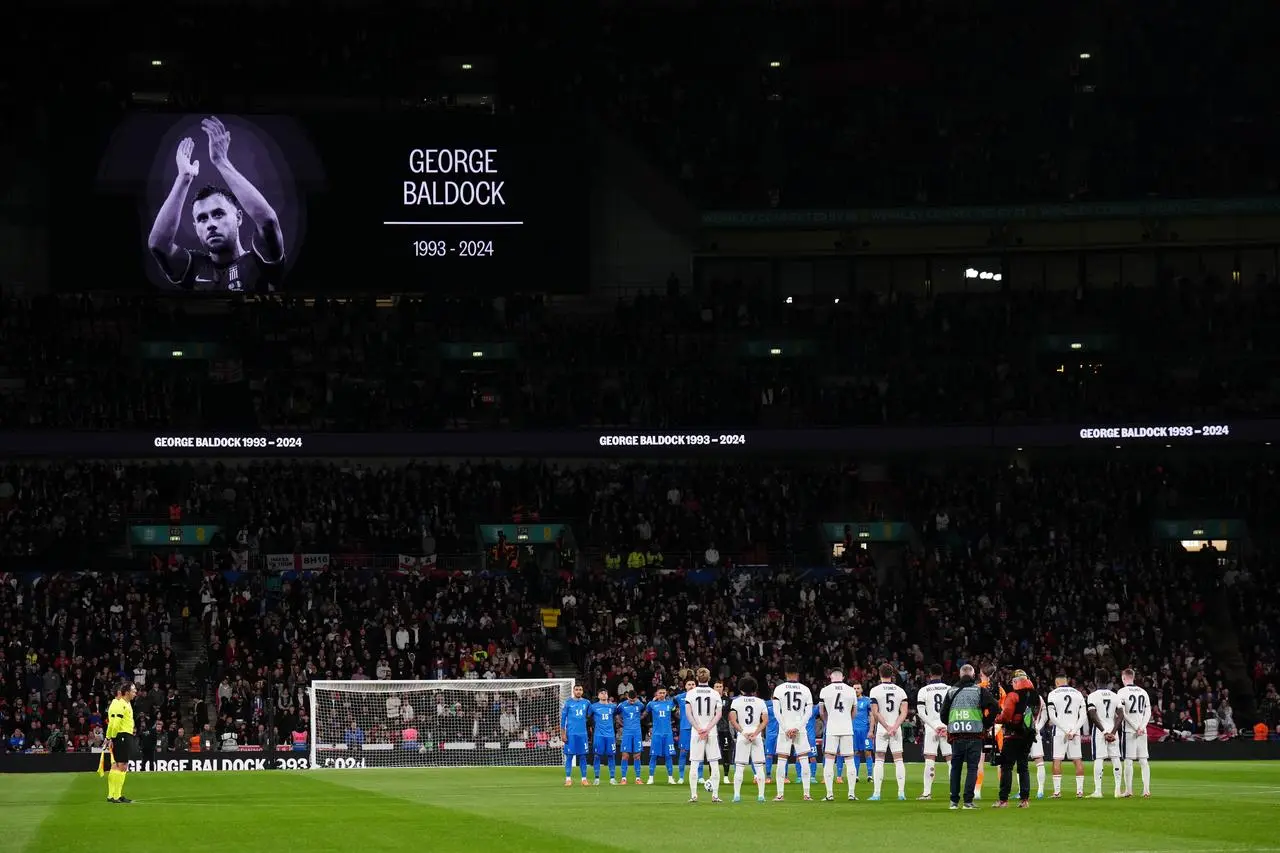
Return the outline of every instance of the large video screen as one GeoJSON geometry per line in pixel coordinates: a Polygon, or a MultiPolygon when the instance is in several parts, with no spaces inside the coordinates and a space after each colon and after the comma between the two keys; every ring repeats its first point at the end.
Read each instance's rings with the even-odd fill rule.
{"type": "Polygon", "coordinates": [[[509,117],[460,113],[310,116],[134,113],[101,133],[101,155],[92,174],[70,168],[57,177],[59,197],[91,198],[95,214],[74,252],[54,252],[53,275],[60,289],[150,291],[175,294],[425,292],[497,294],[521,290],[584,291],[588,272],[588,159],[572,153],[584,149],[573,121],[522,122],[509,117]]]}

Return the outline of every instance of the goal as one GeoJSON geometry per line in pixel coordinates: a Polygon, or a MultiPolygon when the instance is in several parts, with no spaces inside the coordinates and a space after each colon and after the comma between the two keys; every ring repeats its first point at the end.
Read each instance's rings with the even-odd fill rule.
{"type": "Polygon", "coordinates": [[[539,680],[343,681],[315,681],[310,688],[311,709],[310,757],[313,768],[487,766],[550,766],[562,763],[562,743],[558,737],[561,709],[572,693],[573,679],[543,679],[539,680]]]}

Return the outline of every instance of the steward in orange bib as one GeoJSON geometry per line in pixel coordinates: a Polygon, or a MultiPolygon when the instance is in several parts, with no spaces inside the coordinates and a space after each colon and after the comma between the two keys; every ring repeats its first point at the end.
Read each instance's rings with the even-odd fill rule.
{"type": "Polygon", "coordinates": [[[1038,734],[1035,727],[1035,720],[1041,709],[1042,699],[1023,669],[1013,672],[1012,691],[1006,693],[1001,702],[1001,710],[997,720],[1003,727],[1003,742],[1001,748],[1001,775],[997,808],[1006,807],[1012,784],[1013,770],[1017,770],[1020,788],[1019,808],[1028,808],[1031,788],[1028,759],[1033,740],[1038,734]]]}

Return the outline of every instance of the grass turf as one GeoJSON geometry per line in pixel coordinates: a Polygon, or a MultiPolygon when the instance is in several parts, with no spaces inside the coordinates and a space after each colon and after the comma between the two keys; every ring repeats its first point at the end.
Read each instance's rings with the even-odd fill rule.
{"type": "MultiPolygon", "coordinates": [[[[704,791],[698,804],[687,804],[688,786],[660,785],[564,789],[561,769],[328,770],[288,772],[130,774],[125,792],[134,805],[106,804],[105,782],[92,773],[0,776],[0,852],[71,853],[120,849],[135,853],[179,853],[253,851],[491,851],[694,851],[730,844],[736,853],[854,845],[872,840],[883,849],[909,849],[930,839],[943,846],[968,837],[981,844],[1020,843],[1055,851],[1203,851],[1280,851],[1280,765],[1279,761],[1152,763],[1153,799],[1112,800],[1110,772],[1104,775],[1105,800],[1076,800],[1070,769],[1064,775],[1064,800],[1033,801],[1031,810],[991,810],[995,773],[989,772],[979,812],[948,811],[945,783],[936,784],[932,802],[865,802],[871,786],[859,783],[860,803],[847,802],[841,785],[836,803],[802,802],[800,785],[788,785],[787,802],[758,804],[748,779],[742,804],[713,805],[704,791]]],[[[908,798],[919,795],[922,765],[909,765],[908,798]]],[[[892,767],[883,792],[896,798],[892,767]]],[[[728,801],[733,788],[722,785],[721,793],[728,801]]]]}

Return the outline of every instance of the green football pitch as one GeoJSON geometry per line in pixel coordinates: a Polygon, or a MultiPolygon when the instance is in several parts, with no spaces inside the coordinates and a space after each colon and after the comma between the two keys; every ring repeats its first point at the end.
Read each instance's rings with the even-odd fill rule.
{"type": "MultiPolygon", "coordinates": [[[[802,802],[799,785],[788,785],[787,801],[758,804],[749,781],[742,802],[713,803],[704,791],[698,804],[687,804],[688,786],[564,787],[561,769],[330,770],[289,772],[130,774],[125,793],[137,801],[129,806],[105,803],[105,782],[92,773],[0,776],[0,851],[163,853],[258,851],[468,851],[576,851],[754,851],[852,848],[873,842],[878,850],[963,847],[968,840],[986,850],[999,843],[1055,851],[1280,851],[1280,761],[1152,763],[1153,799],[1112,800],[1110,773],[1104,779],[1105,800],[1075,800],[1071,774],[1064,779],[1065,799],[1033,801],[1030,810],[991,810],[992,773],[979,811],[948,811],[944,787],[936,788],[934,801],[919,803],[921,764],[909,765],[908,802],[802,802]]],[[[889,778],[884,793],[896,796],[896,783],[889,778]]],[[[869,785],[859,784],[859,795],[869,795],[869,785]]]]}

